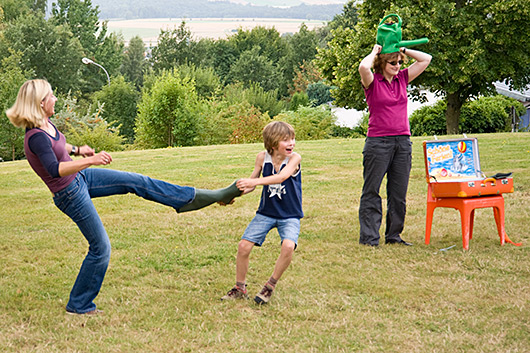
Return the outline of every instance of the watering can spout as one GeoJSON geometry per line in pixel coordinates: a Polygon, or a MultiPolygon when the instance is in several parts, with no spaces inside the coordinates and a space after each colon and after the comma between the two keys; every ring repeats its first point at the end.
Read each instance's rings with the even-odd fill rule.
{"type": "Polygon", "coordinates": [[[428,38],[424,37],[425,38],[421,38],[413,40],[409,40],[401,41],[396,44],[397,49],[399,50],[400,47],[405,47],[409,48],[415,46],[428,43],[428,38]]]}

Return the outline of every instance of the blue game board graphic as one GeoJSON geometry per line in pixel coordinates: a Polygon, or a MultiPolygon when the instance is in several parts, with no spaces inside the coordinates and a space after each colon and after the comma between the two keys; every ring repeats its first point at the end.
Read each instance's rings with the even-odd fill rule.
{"type": "Polygon", "coordinates": [[[429,175],[437,181],[451,180],[458,179],[480,178],[481,176],[478,153],[478,146],[475,139],[463,139],[459,140],[431,141],[426,142],[426,150],[428,165],[429,175]]]}

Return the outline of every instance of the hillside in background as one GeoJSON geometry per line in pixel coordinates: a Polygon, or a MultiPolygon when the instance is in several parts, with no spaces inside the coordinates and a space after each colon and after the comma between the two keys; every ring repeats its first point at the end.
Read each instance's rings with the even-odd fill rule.
{"type": "Polygon", "coordinates": [[[244,4],[226,1],[219,1],[197,0],[193,1],[185,0],[92,0],[92,4],[99,7],[101,19],[128,19],[151,18],[289,18],[330,21],[336,15],[342,12],[344,0],[340,3],[329,3],[335,0],[311,0],[314,2],[321,1],[323,5],[307,5],[294,0],[254,1],[256,5],[250,3],[244,4]],[[264,6],[259,3],[270,3],[271,5],[264,6]]]}

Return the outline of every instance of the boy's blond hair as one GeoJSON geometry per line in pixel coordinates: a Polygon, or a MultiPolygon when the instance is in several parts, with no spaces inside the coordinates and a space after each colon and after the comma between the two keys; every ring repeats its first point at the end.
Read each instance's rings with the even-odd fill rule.
{"type": "Polygon", "coordinates": [[[41,104],[48,94],[52,91],[51,86],[46,80],[38,79],[26,81],[20,88],[14,105],[5,112],[13,125],[17,127],[28,128],[40,127],[47,117],[41,104]]]}
{"type": "Polygon", "coordinates": [[[289,124],[285,122],[279,121],[273,121],[265,126],[263,130],[263,135],[264,145],[268,153],[271,155],[273,154],[273,148],[278,147],[280,141],[287,138],[295,138],[295,132],[293,127],[289,124]]]}

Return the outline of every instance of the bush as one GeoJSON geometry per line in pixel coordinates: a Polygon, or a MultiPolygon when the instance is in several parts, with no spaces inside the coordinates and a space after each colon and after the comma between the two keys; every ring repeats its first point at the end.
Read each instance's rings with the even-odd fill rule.
{"type": "Polygon", "coordinates": [[[202,123],[199,112],[200,106],[194,83],[187,78],[181,78],[177,69],[169,72],[164,72],[155,79],[150,89],[144,89],[141,100],[138,106],[138,115],[136,125],[136,144],[141,148],[156,148],[199,145],[199,131],[202,123]]]}
{"type": "MultiPolygon", "coordinates": [[[[524,105],[514,99],[499,95],[496,96],[484,97],[465,103],[462,107],[461,111],[459,128],[462,133],[485,133],[509,131],[511,127],[511,108],[515,107],[517,116],[523,115],[525,111],[524,105]]],[[[414,136],[439,135],[445,135],[447,130],[445,116],[446,104],[446,100],[441,100],[430,106],[425,106],[417,110],[411,114],[410,119],[411,134],[414,136]]]]}
{"type": "Polygon", "coordinates": [[[367,133],[368,125],[369,114],[365,113],[362,118],[358,125],[352,128],[341,126],[335,125],[332,129],[332,137],[352,138],[356,138],[365,137],[367,133]]]}
{"type": "Polygon", "coordinates": [[[270,120],[269,116],[260,112],[260,110],[246,102],[231,104],[225,101],[212,103],[205,119],[205,125],[201,132],[201,141],[205,144],[247,143],[260,142],[262,139],[262,129],[270,120]]]}
{"type": "Polygon", "coordinates": [[[88,109],[89,113],[83,113],[78,106],[76,98],[66,96],[59,99],[60,103],[59,108],[56,113],[52,118],[53,122],[57,127],[65,136],[68,143],[80,146],[85,144],[99,151],[103,150],[108,151],[117,151],[122,150],[123,137],[119,135],[119,126],[114,126],[101,117],[103,110],[103,105],[99,105],[97,109],[93,109],[91,105],[88,109]]]}
{"type": "Polygon", "coordinates": [[[137,103],[139,99],[139,94],[136,90],[133,83],[126,82],[123,76],[114,77],[110,85],[105,85],[101,90],[94,93],[92,99],[94,107],[97,107],[99,102],[105,104],[102,116],[106,121],[120,125],[120,134],[125,137],[127,143],[134,143],[134,130],[137,112],[137,103]]]}
{"type": "Polygon", "coordinates": [[[278,101],[278,90],[266,91],[258,84],[252,83],[249,88],[245,88],[240,84],[227,85],[224,90],[224,99],[231,104],[236,104],[242,102],[247,102],[258,109],[263,113],[268,113],[269,116],[273,117],[280,113],[282,110],[286,109],[286,104],[282,101],[278,101]]]}
{"type": "Polygon", "coordinates": [[[337,87],[332,87],[327,85],[322,81],[314,83],[310,83],[307,88],[307,94],[311,102],[312,106],[317,106],[333,101],[331,94],[331,89],[337,87]]]}
{"type": "Polygon", "coordinates": [[[424,106],[412,113],[409,118],[411,133],[414,136],[422,136],[445,135],[447,130],[446,123],[445,112],[447,104],[445,100],[439,100],[434,105],[428,106],[424,106]]]}
{"type": "Polygon", "coordinates": [[[332,113],[330,108],[324,104],[318,107],[301,107],[296,111],[284,111],[273,119],[275,120],[284,121],[292,125],[296,132],[296,139],[301,140],[309,140],[324,139],[332,137],[332,132],[336,121],[336,117],[332,113]]]}
{"type": "Polygon", "coordinates": [[[514,99],[506,97],[502,95],[495,95],[497,96],[484,97],[467,103],[462,107],[460,121],[460,131],[463,133],[488,133],[495,132],[510,131],[511,127],[511,108],[515,106],[517,116],[523,115],[525,111],[524,106],[519,102],[514,99]]]}
{"type": "Polygon", "coordinates": [[[301,106],[309,106],[309,99],[308,95],[304,92],[298,92],[294,93],[291,99],[289,106],[289,110],[294,111],[295,111],[301,106]]]}

